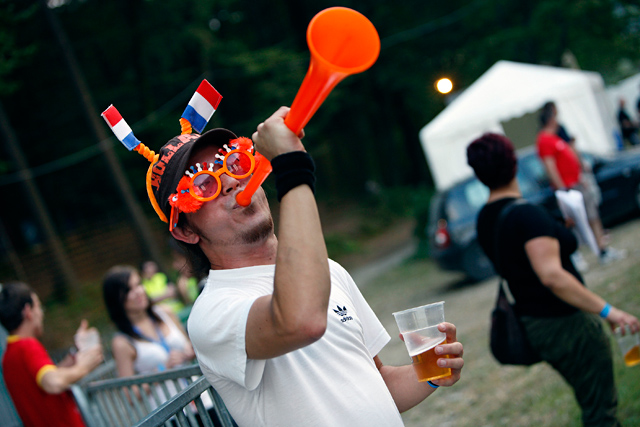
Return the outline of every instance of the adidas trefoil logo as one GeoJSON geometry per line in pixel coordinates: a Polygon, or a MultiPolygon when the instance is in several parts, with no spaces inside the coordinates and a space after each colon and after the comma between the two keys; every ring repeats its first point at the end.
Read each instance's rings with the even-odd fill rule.
{"type": "Polygon", "coordinates": [[[347,309],[345,305],[341,308],[338,304],[337,306],[337,310],[333,309],[334,312],[340,316],[341,316],[341,322],[345,322],[351,320],[353,320],[352,316],[348,316],[347,313],[347,309]]]}

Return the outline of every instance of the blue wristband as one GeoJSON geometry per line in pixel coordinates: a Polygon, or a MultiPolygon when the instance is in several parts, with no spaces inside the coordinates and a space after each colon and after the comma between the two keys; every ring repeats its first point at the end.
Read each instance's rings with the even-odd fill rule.
{"type": "Polygon", "coordinates": [[[609,303],[606,303],[602,310],[599,314],[600,317],[604,319],[607,317],[612,307],[609,303]]]}
{"type": "Polygon", "coordinates": [[[430,381],[427,381],[430,386],[435,389],[439,388],[439,386],[435,384],[430,381]]]}

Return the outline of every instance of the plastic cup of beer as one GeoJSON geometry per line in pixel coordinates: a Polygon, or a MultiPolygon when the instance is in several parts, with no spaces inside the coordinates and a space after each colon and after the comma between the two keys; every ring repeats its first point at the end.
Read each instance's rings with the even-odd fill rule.
{"type": "Polygon", "coordinates": [[[631,333],[629,325],[626,325],[624,329],[618,327],[615,331],[615,336],[624,359],[626,366],[631,367],[640,364],[640,333],[631,333]]]}
{"type": "Polygon", "coordinates": [[[78,333],[74,335],[74,339],[76,347],[79,351],[87,350],[99,345],[100,343],[100,334],[96,328],[90,328],[85,331],[78,333]]]}
{"type": "Polygon", "coordinates": [[[449,357],[435,354],[435,347],[446,342],[446,334],[438,330],[437,326],[444,321],[444,301],[438,302],[393,313],[400,332],[403,338],[417,376],[420,382],[444,378],[451,375],[451,369],[437,366],[437,359],[449,357]]]}

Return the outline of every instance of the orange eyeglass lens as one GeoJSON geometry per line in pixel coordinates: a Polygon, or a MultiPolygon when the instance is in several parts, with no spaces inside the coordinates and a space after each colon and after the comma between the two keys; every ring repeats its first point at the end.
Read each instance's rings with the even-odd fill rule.
{"type": "Polygon", "coordinates": [[[217,193],[218,189],[218,182],[215,177],[208,173],[204,173],[199,175],[194,178],[192,186],[193,190],[198,197],[204,198],[208,198],[213,196],[217,193]]]}
{"type": "Polygon", "coordinates": [[[244,177],[252,172],[252,163],[251,159],[250,154],[241,152],[235,152],[227,156],[225,163],[230,175],[236,177],[244,177]]]}

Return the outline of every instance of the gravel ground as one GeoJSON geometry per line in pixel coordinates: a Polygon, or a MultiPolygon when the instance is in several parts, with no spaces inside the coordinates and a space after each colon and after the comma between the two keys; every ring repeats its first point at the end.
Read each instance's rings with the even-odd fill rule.
{"type": "MultiPolygon", "coordinates": [[[[461,274],[440,271],[430,260],[411,260],[399,266],[389,265],[373,274],[369,270],[360,285],[363,293],[392,337],[391,341],[381,352],[380,357],[385,364],[398,365],[410,363],[404,344],[400,341],[392,312],[437,301],[445,300],[445,318],[458,326],[458,338],[465,346],[465,365],[461,381],[453,387],[441,389],[429,399],[402,415],[406,426],[436,425],[441,426],[531,426],[535,425],[558,426],[575,425],[578,409],[570,390],[556,372],[543,362],[529,368],[500,366],[493,358],[488,348],[489,315],[494,303],[498,283],[496,278],[474,284],[465,283],[461,274]],[[562,411],[543,411],[545,399],[551,399],[553,408],[567,408],[562,411]]],[[[616,277],[623,277],[625,272],[636,265],[640,254],[640,219],[622,224],[611,230],[611,245],[628,251],[627,258],[605,266],[599,265],[594,255],[582,250],[591,268],[584,276],[588,287],[597,293],[616,292],[616,277]]],[[[640,297],[634,297],[628,305],[618,304],[622,308],[640,316],[640,297]]],[[[638,424],[624,422],[625,427],[638,424]]]]}

